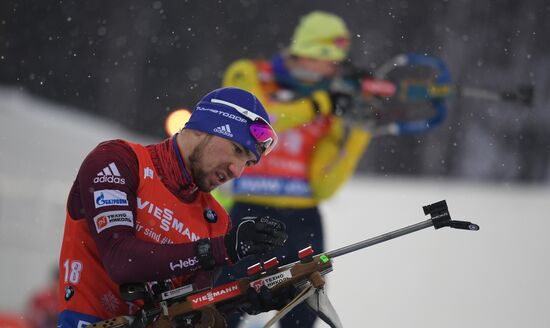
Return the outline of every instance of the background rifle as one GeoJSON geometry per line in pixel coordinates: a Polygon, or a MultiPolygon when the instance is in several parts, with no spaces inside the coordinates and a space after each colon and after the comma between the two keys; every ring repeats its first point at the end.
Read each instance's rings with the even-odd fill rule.
{"type": "Polygon", "coordinates": [[[356,99],[359,103],[355,111],[351,111],[350,121],[361,121],[374,124],[373,129],[375,135],[401,135],[425,132],[441,124],[445,119],[448,113],[447,100],[454,97],[466,97],[486,100],[511,102],[531,108],[533,102],[534,90],[532,85],[519,85],[514,90],[510,90],[498,92],[474,86],[456,84],[452,82],[451,73],[445,62],[439,58],[424,54],[409,53],[397,55],[372,72],[349,65],[344,67],[343,84],[335,84],[336,90],[351,88],[360,94],[356,99]]]}
{"type": "MultiPolygon", "coordinates": [[[[298,253],[299,261],[278,267],[278,259],[273,258],[265,262],[256,264],[248,268],[248,277],[238,279],[229,283],[204,290],[197,291],[190,285],[185,286],[161,293],[153,302],[152,291],[142,284],[122,285],[121,290],[122,295],[127,301],[144,300],[145,305],[134,317],[126,316],[118,317],[93,324],[87,327],[118,328],[137,328],[152,327],[156,328],[181,327],[225,327],[225,321],[220,313],[229,313],[237,309],[247,302],[249,289],[254,288],[258,292],[263,285],[269,288],[274,294],[292,285],[299,288],[305,287],[312,291],[322,289],[324,285],[324,275],[333,270],[331,259],[432,226],[436,229],[447,227],[474,231],[479,230],[479,226],[470,222],[452,220],[445,200],[422,207],[426,216],[430,214],[430,219],[359,242],[314,256],[312,247],[307,247],[298,253]]],[[[293,307],[303,300],[303,292],[288,304],[293,307]]],[[[267,326],[275,322],[286,313],[284,308],[269,322],[267,326]]],[[[328,322],[330,326],[339,327],[334,322],[339,320],[328,322]]],[[[320,316],[325,321],[331,318],[320,316]]]]}

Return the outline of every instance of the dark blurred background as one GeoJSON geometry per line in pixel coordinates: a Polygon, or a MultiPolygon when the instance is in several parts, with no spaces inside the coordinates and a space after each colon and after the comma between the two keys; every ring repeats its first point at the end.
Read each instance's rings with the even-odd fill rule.
{"type": "Polygon", "coordinates": [[[165,138],[164,121],[168,112],[181,107],[191,107],[205,93],[220,86],[223,70],[233,61],[240,58],[270,57],[287,45],[299,17],[315,9],[331,11],[344,17],[352,33],[352,58],[355,64],[373,70],[396,54],[410,52],[427,53],[444,59],[450,67],[454,82],[498,91],[512,89],[521,84],[534,85],[533,107],[528,107],[512,103],[455,97],[449,103],[450,113],[445,124],[427,134],[403,137],[382,137],[375,139],[360,164],[360,171],[388,175],[417,175],[505,182],[547,183],[550,179],[550,96],[550,38],[550,4],[546,0],[504,1],[491,0],[417,1],[149,1],[62,0],[22,1],[4,0],[0,4],[0,83],[25,90],[33,94],[89,111],[139,132],[159,138],[165,138]]]}

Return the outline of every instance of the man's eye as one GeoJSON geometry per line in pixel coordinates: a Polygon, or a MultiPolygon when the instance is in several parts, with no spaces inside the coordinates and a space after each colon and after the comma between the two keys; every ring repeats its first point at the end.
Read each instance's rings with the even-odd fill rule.
{"type": "Polygon", "coordinates": [[[244,151],[238,146],[234,145],[234,149],[237,154],[240,154],[244,151]]]}
{"type": "Polygon", "coordinates": [[[248,167],[252,166],[256,164],[256,162],[252,160],[250,160],[246,162],[246,166],[248,167]]]}

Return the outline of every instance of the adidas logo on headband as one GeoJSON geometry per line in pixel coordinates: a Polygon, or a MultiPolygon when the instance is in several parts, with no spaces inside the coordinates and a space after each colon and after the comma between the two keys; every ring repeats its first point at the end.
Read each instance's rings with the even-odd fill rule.
{"type": "Polygon", "coordinates": [[[227,124],[214,128],[214,130],[213,131],[217,133],[222,134],[229,137],[233,137],[233,135],[231,132],[231,130],[229,124],[227,124]]]}

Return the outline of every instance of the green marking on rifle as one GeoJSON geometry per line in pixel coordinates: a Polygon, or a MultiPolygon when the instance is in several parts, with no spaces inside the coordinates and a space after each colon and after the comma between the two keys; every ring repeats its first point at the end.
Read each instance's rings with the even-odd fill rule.
{"type": "Polygon", "coordinates": [[[321,255],[320,258],[324,264],[325,263],[326,263],[330,261],[328,257],[325,255],[321,255]]]}

